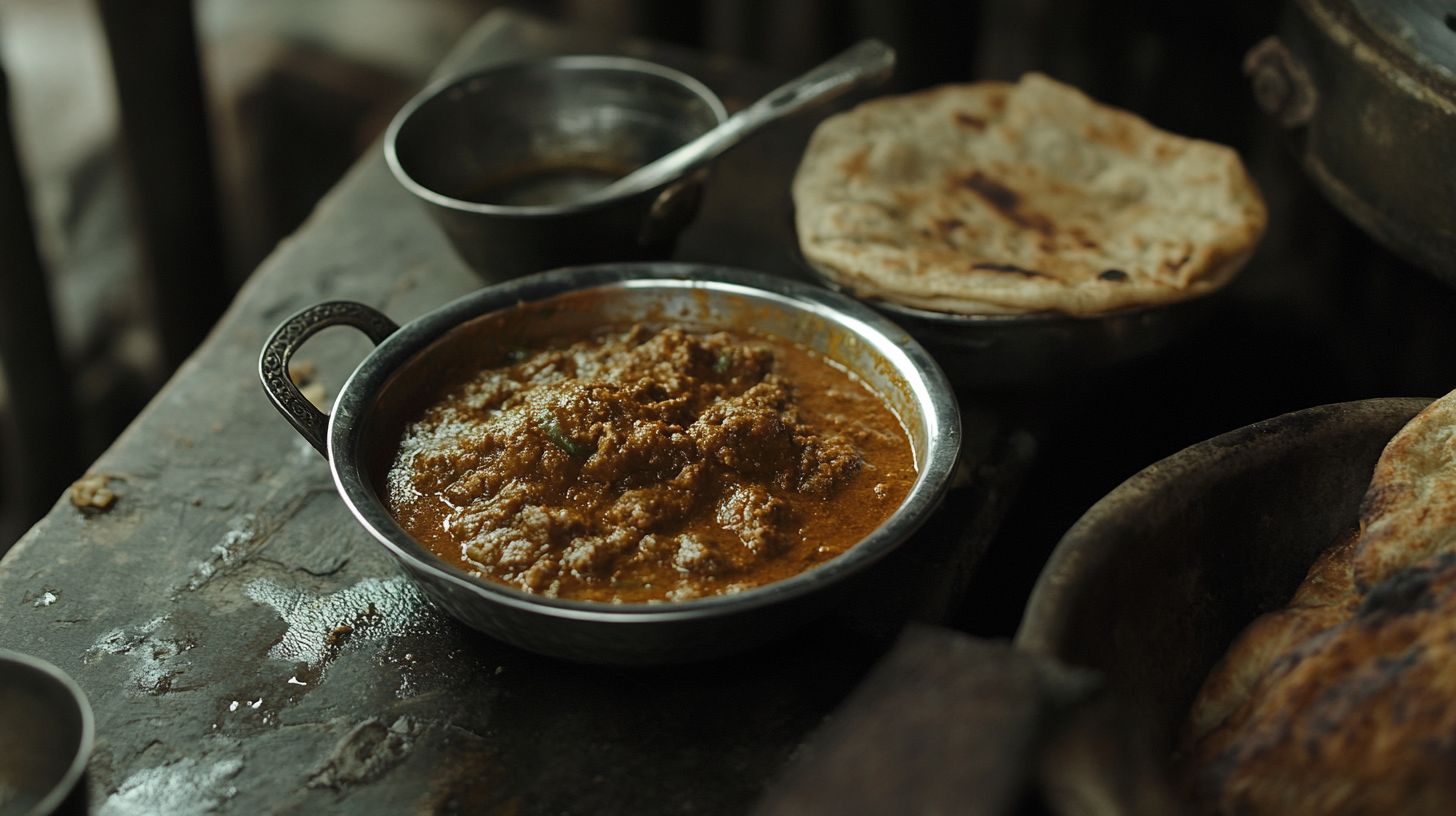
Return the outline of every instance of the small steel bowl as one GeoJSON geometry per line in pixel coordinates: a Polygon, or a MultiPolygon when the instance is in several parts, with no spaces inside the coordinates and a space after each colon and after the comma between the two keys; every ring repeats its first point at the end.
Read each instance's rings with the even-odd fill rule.
{"type": "Polygon", "coordinates": [[[1195,332],[1212,315],[1220,299],[1220,291],[1170,304],[1129,307],[1101,314],[1084,316],[1048,312],[999,315],[958,314],[924,309],[877,298],[859,296],[809,262],[802,262],[813,278],[827,287],[856,297],[902,326],[937,358],[956,387],[969,390],[1033,389],[1076,382],[1156,354],[1195,332]]]}
{"type": "Polygon", "coordinates": [[[949,485],[960,448],[959,412],[948,381],[929,355],[902,330],[853,300],[808,284],[727,268],[687,264],[628,263],[563,269],[508,282],[467,295],[400,328],[372,309],[356,303],[326,303],[304,310],[283,323],[267,342],[260,358],[260,375],[271,400],[289,422],[328,458],[338,490],[358,522],[392,553],[425,593],[456,618],[481,631],[530,650],[585,662],[612,664],[669,663],[719,656],[763,643],[826,609],[848,582],[908,539],[937,507],[949,485]],[[422,407],[416,403],[447,370],[474,370],[482,333],[502,330],[487,315],[517,309],[521,323],[551,333],[576,333],[596,326],[634,322],[684,322],[700,327],[749,327],[799,344],[838,362],[873,388],[898,415],[910,439],[919,473],[907,497],[890,518],[842,555],[789,579],[732,594],[671,603],[613,604],[544,598],[471,576],[443,563],[398,526],[381,499],[381,482],[405,423],[422,407]],[[328,417],[302,398],[287,376],[288,360],[303,341],[323,327],[341,324],[359,328],[378,344],[343,386],[328,417]],[[563,295],[593,291],[592,308],[557,307],[563,295]]]}
{"type": "MultiPolygon", "coordinates": [[[[1031,593],[1016,639],[1017,648],[1104,674],[1109,691],[1133,714],[1119,727],[1141,733],[1148,756],[1170,758],[1179,729],[1204,678],[1246,625],[1262,614],[1285,606],[1316,557],[1357,523],[1360,504],[1381,451],[1394,434],[1430,401],[1426,399],[1375,399],[1309,408],[1254,424],[1192,446],[1137,473],[1090,508],[1060,540],[1031,593]]],[[[1118,735],[1101,734],[1107,746],[1117,745],[1118,735]]]]}
{"type": "Polygon", "coordinates": [[[402,108],[387,129],[384,146],[387,163],[398,181],[423,203],[465,261],[489,280],[498,280],[571,264],[668,257],[680,232],[696,213],[704,172],[698,171],[640,192],[579,206],[572,200],[688,142],[727,119],[723,104],[706,86],[681,72],[640,60],[608,56],[564,56],[498,66],[430,86],[402,108]]]}
{"type": "Polygon", "coordinates": [[[0,649],[0,813],[9,816],[37,816],[59,812],[84,812],[84,771],[92,748],[94,731],[92,712],[83,692],[70,677],[48,662],[24,654],[0,649]]]}

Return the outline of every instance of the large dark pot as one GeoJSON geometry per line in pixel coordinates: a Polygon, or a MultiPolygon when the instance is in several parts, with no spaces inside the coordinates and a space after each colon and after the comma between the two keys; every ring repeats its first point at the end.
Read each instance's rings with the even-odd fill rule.
{"type": "MultiPolygon", "coordinates": [[[[1102,673],[1116,715],[1092,722],[1103,733],[1082,736],[1108,745],[1107,757],[1151,756],[1166,764],[1188,709],[1203,680],[1242,629],[1260,615],[1285,605],[1319,553],[1356,524],[1360,503],[1379,454],[1393,435],[1428,403],[1429,399],[1377,399],[1309,408],[1250,425],[1193,446],[1142,470],[1099,501],[1063,536],[1036,583],[1015,641],[1021,650],[1102,673]],[[1143,745],[1129,749],[1120,731],[1135,733],[1143,745]]],[[[1123,810],[1143,810],[1132,803],[1147,793],[1128,789],[1157,780],[1108,779],[1119,772],[1110,761],[1098,771],[1104,779],[1080,779],[1077,784],[1097,786],[1123,810]]]]}

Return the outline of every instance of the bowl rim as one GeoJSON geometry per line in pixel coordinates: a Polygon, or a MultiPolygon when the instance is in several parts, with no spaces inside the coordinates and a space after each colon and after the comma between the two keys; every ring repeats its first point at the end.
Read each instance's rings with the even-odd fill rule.
{"type": "Polygon", "coordinates": [[[911,336],[892,322],[844,296],[802,282],[729,267],[684,263],[627,262],[564,268],[509,281],[465,295],[410,322],[379,344],[342,385],[328,424],[328,459],[336,488],[357,522],[409,569],[467,591],[487,602],[555,618],[597,622],[642,623],[691,620],[742,612],[788,601],[837,584],[873,564],[908,540],[938,506],[950,486],[959,459],[962,432],[958,405],[948,379],[935,361],[911,336]],[[431,555],[399,526],[369,485],[359,459],[364,425],[375,393],[401,367],[462,323],[497,311],[575,291],[611,288],[683,288],[706,292],[719,291],[777,302],[833,322],[869,343],[902,376],[926,426],[926,454],[909,493],[896,511],[865,537],[835,558],[785,579],[733,593],[679,601],[619,603],[546,598],[466,574],[431,555]]]}
{"type": "Polygon", "coordinates": [[[418,198],[450,210],[496,216],[533,217],[548,217],[599,210],[631,198],[655,192],[679,180],[674,178],[646,190],[633,190],[585,204],[519,205],[504,205],[470,201],[443,194],[415,179],[406,169],[398,154],[397,143],[400,133],[419,110],[450,91],[490,75],[513,72],[603,70],[631,74],[646,74],[684,88],[705,103],[720,125],[729,118],[723,102],[706,84],[686,73],[663,65],[632,57],[613,55],[558,55],[509,61],[461,74],[448,76],[429,84],[401,107],[386,129],[383,146],[386,163],[397,181],[418,198]]]}
{"type": "Polygon", "coordinates": [[[31,813],[39,814],[50,813],[60,807],[79,782],[84,773],[94,746],[95,725],[93,712],[85,693],[72,677],[50,662],[32,655],[0,647],[0,667],[7,663],[38,673],[63,689],[76,709],[80,723],[80,731],[71,760],[64,773],[32,807],[31,813]]]}

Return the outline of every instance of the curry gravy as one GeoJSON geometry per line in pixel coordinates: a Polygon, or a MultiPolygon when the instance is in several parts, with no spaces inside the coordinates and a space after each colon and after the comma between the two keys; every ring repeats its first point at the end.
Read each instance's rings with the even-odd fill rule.
{"type": "Polygon", "coordinates": [[[385,479],[387,504],[401,525],[435,554],[469,573],[542,596],[609,602],[673,601],[729,593],[792,576],[843,553],[887,518],[905,498],[916,476],[911,446],[897,418],[868,387],[811,352],[779,338],[747,331],[714,331],[620,326],[542,347],[513,349],[502,361],[453,386],[405,428],[385,479]]]}

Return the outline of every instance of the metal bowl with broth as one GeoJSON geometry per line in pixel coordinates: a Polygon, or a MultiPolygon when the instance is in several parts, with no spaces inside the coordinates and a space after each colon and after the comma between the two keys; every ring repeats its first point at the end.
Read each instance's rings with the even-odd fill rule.
{"type": "Polygon", "coordinates": [[[728,117],[721,102],[706,86],[681,72],[641,60],[612,56],[563,56],[502,65],[436,84],[423,91],[398,112],[385,134],[385,160],[399,183],[423,204],[467,263],[488,279],[498,280],[576,263],[661,258],[671,253],[677,236],[696,214],[703,172],[686,173],[640,191],[580,204],[577,199],[712,129],[728,117]]]}

